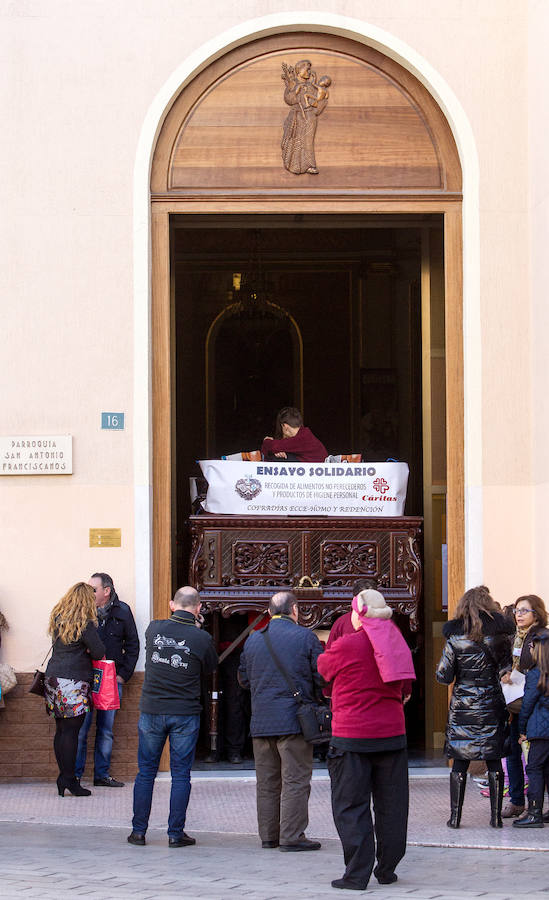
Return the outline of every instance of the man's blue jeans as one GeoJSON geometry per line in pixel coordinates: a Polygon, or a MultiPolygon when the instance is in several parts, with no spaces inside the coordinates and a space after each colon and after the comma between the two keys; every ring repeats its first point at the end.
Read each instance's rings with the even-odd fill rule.
{"type": "Polygon", "coordinates": [[[179,838],[184,829],[191,788],[190,771],[194,758],[200,723],[200,715],[169,715],[141,713],[138,725],[139,744],[138,749],[138,763],[139,769],[134,786],[133,812],[132,827],[135,833],[146,834],[151,807],[154,784],[166,738],[169,738],[171,779],[170,809],[168,823],[168,837],[179,838]]]}
{"type": "MultiPolygon", "coordinates": [[[[104,778],[109,775],[113,742],[113,727],[117,710],[96,710],[96,730],[94,756],[94,779],[104,778]]],[[[81,778],[85,768],[87,752],[87,744],[88,734],[92,723],[94,711],[92,708],[86,715],[79,733],[77,754],[75,770],[76,777],[81,778]]],[[[120,699],[122,699],[122,684],[118,683],[118,691],[120,699]]]]}

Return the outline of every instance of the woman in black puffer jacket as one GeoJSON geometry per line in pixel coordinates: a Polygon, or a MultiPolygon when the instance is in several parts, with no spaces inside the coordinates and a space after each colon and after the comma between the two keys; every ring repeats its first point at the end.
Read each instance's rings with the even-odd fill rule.
{"type": "Polygon", "coordinates": [[[480,586],[465,592],[458,605],[455,618],[444,625],[443,633],[447,640],[436,674],[437,680],[444,684],[455,682],[450,703],[446,733],[445,753],[453,762],[450,783],[451,815],[447,827],[458,828],[460,823],[468,768],[470,760],[483,760],[487,762],[490,794],[491,816],[490,823],[491,827],[502,827],[501,810],[504,783],[501,759],[506,755],[505,739],[507,712],[500,682],[501,673],[509,669],[512,660],[511,645],[514,627],[503,615],[486,587],[480,586]]]}

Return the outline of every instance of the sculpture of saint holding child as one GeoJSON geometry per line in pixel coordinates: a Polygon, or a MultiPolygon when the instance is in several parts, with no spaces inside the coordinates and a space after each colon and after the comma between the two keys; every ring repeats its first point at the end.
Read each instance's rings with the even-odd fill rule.
{"type": "Polygon", "coordinates": [[[295,174],[318,174],[315,157],[314,142],[317,125],[317,118],[325,109],[328,101],[331,78],[325,75],[317,79],[316,73],[311,70],[311,61],[301,59],[294,67],[282,64],[282,79],[285,83],[284,100],[291,108],[284,122],[281,146],[284,168],[295,174]]]}

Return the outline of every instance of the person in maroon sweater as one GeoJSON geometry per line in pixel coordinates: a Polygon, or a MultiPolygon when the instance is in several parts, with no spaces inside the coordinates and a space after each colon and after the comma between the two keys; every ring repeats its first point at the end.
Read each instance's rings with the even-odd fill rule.
{"type": "MultiPolygon", "coordinates": [[[[326,644],[326,649],[329,649],[336,640],[345,634],[352,634],[355,630],[352,621],[352,611],[350,608],[348,612],[338,617],[332,626],[326,644]]],[[[368,579],[359,579],[353,585],[352,589],[353,593],[353,597],[357,596],[362,590],[375,589],[375,582],[368,579]]]]}
{"type": "MultiPolygon", "coordinates": [[[[328,766],[331,780],[333,817],[342,843],[346,867],[344,877],[331,881],[334,888],[366,890],[372,870],[380,884],[389,884],[397,880],[395,868],[405,854],[408,810],[408,775],[405,725],[403,706],[411,693],[411,681],[398,680],[383,682],[377,663],[373,645],[357,614],[352,612],[354,630],[336,640],[318,659],[318,671],[332,688],[332,737],[328,753],[328,766]],[[370,804],[372,795],[374,806],[376,849],[370,804]]],[[[380,593],[369,589],[359,596],[368,596],[369,617],[389,618],[391,613],[380,593]]]]}
{"type": "Polygon", "coordinates": [[[304,427],[300,411],[291,407],[285,407],[277,413],[276,432],[276,438],[265,437],[262,444],[261,452],[264,459],[280,458],[294,461],[309,462],[323,462],[327,456],[326,448],[314,435],[309,428],[304,427]]]}

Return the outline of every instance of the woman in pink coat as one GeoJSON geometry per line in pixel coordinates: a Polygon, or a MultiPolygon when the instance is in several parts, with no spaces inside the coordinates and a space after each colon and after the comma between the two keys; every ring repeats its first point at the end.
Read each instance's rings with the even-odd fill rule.
{"type": "Polygon", "coordinates": [[[398,629],[391,620],[392,612],[379,591],[365,590],[353,600],[353,623],[355,631],[339,638],[318,658],[318,671],[330,685],[333,711],[332,736],[328,753],[328,766],[331,780],[333,817],[342,843],[346,868],[343,877],[332,881],[333,888],[363,890],[367,887],[372,870],[380,884],[388,884],[398,880],[394,869],[405,853],[408,809],[408,776],[405,726],[403,705],[409,697],[415,675],[410,651],[398,629]],[[373,796],[375,827],[372,821],[370,805],[373,796]]]}

